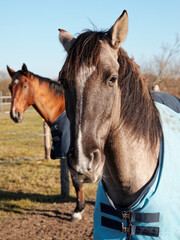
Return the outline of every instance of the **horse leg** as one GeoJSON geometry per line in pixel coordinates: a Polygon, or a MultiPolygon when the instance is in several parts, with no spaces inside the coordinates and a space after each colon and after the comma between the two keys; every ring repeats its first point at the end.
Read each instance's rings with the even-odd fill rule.
{"type": "Polygon", "coordinates": [[[85,206],[85,201],[83,188],[83,184],[79,184],[74,180],[72,174],[71,176],[73,185],[75,189],[76,193],[76,207],[71,217],[71,220],[75,222],[77,222],[83,219],[82,218],[82,217],[85,206]]]}
{"type": "Polygon", "coordinates": [[[68,170],[67,161],[66,157],[62,157],[60,160],[61,172],[61,196],[66,197],[70,196],[69,195],[69,174],[68,170]]]}

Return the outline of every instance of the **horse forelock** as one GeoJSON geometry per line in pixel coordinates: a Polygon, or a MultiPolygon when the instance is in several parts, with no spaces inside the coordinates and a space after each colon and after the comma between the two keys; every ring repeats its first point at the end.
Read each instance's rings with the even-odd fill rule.
{"type": "Polygon", "coordinates": [[[105,33],[106,32],[100,32],[92,31],[88,31],[83,33],[78,36],[70,50],[67,57],[59,76],[59,79],[66,79],[68,82],[68,84],[74,85],[74,81],[78,78],[79,72],[82,67],[85,66],[91,69],[91,67],[96,67],[96,70],[99,71],[100,50],[101,46],[100,41],[103,37],[105,33]]]}

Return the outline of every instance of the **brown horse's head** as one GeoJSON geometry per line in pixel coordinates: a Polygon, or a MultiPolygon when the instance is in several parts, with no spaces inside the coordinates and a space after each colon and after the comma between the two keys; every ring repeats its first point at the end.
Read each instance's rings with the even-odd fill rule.
{"type": "Polygon", "coordinates": [[[31,105],[33,104],[34,100],[34,96],[32,91],[30,87],[31,82],[30,79],[30,73],[29,73],[25,64],[23,64],[22,69],[22,70],[16,72],[7,66],[7,69],[12,80],[9,86],[9,89],[11,93],[11,106],[10,115],[12,119],[14,122],[18,123],[22,122],[23,118],[23,114],[26,109],[31,105]]]}
{"type": "MultiPolygon", "coordinates": [[[[125,10],[108,32],[94,32],[90,31],[80,34],[76,40],[73,36],[61,29],[59,37],[61,42],[68,53],[65,63],[59,75],[59,81],[64,85],[65,93],[67,115],[71,123],[71,146],[68,156],[70,169],[80,182],[96,182],[101,178],[105,159],[105,148],[106,142],[113,129],[119,124],[119,117],[115,118],[117,110],[120,110],[121,106],[120,98],[121,92],[118,82],[120,65],[118,59],[120,46],[124,41],[126,37],[128,29],[128,18],[127,13],[125,10]]],[[[122,71],[120,74],[125,75],[126,73],[122,71]]]]}

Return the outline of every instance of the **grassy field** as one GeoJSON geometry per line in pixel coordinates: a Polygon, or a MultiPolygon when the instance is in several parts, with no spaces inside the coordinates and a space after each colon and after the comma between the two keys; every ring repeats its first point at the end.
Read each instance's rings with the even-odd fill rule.
{"type": "MultiPolygon", "coordinates": [[[[0,189],[0,218],[3,219],[8,215],[18,213],[23,214],[32,209],[44,207],[43,204],[51,204],[54,202],[60,202],[65,200],[60,197],[60,160],[47,160],[43,159],[44,153],[43,124],[42,118],[34,111],[25,113],[25,114],[23,123],[17,124],[10,119],[9,114],[0,114],[0,189]],[[37,136],[38,133],[41,136],[37,136]]],[[[95,196],[97,185],[95,184],[85,184],[86,199],[90,200],[92,195],[95,196]]],[[[75,192],[70,180],[70,195],[69,200],[75,198],[75,192]]]]}
{"type": "Polygon", "coordinates": [[[43,134],[43,121],[36,112],[31,110],[30,108],[30,112],[25,113],[23,122],[18,124],[13,122],[10,118],[9,114],[5,113],[4,114],[0,114],[0,161],[10,160],[34,156],[40,157],[44,156],[44,151],[43,146],[44,142],[42,134],[43,134]],[[42,136],[38,136],[38,134],[40,135],[42,136]]]}

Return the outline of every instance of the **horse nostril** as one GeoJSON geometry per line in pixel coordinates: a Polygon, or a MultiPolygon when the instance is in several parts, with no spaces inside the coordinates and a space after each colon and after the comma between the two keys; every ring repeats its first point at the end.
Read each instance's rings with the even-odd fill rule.
{"type": "Polygon", "coordinates": [[[16,112],[16,116],[19,120],[20,116],[20,112],[18,112],[20,111],[16,112]]]}
{"type": "Polygon", "coordinates": [[[91,162],[87,168],[88,171],[90,172],[92,168],[91,162]]]}
{"type": "Polygon", "coordinates": [[[99,162],[101,158],[101,153],[100,149],[97,149],[93,151],[90,155],[91,162],[90,163],[88,167],[88,169],[90,169],[91,171],[92,167],[92,164],[95,164],[99,162]]]}
{"type": "Polygon", "coordinates": [[[20,112],[18,115],[17,112],[13,111],[10,111],[10,116],[13,121],[17,123],[18,121],[18,117],[20,117],[20,112]]]}

